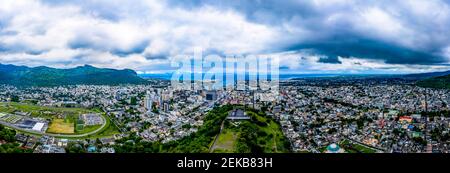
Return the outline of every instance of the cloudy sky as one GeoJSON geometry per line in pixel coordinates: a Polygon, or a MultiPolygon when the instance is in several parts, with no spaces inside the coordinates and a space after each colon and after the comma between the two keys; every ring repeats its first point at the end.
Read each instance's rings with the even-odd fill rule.
{"type": "Polygon", "coordinates": [[[285,0],[223,0],[207,1],[197,0],[189,1],[167,0],[70,0],[0,0],[0,63],[5,64],[67,68],[87,64],[99,67],[118,68],[129,68],[141,72],[154,73],[171,71],[170,61],[175,55],[192,53],[193,49],[200,47],[208,54],[230,55],[265,54],[279,56],[283,72],[290,73],[408,73],[450,70],[450,2],[446,0],[285,0]]]}

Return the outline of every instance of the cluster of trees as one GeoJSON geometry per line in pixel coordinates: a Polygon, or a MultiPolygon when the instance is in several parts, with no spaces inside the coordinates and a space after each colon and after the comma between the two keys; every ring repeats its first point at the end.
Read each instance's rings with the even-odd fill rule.
{"type": "Polygon", "coordinates": [[[434,128],[431,132],[431,137],[432,139],[437,141],[448,142],[450,139],[450,134],[448,133],[443,133],[441,128],[434,128]]]}
{"type": "Polygon", "coordinates": [[[10,97],[12,103],[13,102],[20,102],[20,100],[19,96],[15,95],[13,95],[10,97]]]}
{"type": "Polygon", "coordinates": [[[274,151],[274,145],[267,145],[267,141],[276,141],[274,144],[278,151],[279,152],[289,152],[291,147],[290,148],[290,143],[286,137],[282,136],[273,136],[278,134],[274,133],[281,129],[270,129],[273,133],[266,132],[266,128],[272,128],[275,126],[270,126],[271,123],[277,123],[270,117],[266,116],[266,114],[262,112],[254,113],[258,111],[252,109],[248,109],[247,114],[251,117],[251,121],[242,121],[238,128],[233,130],[239,130],[240,134],[237,140],[236,147],[236,152],[241,153],[263,153],[269,151],[274,151]]]}
{"type": "Polygon", "coordinates": [[[427,141],[425,140],[421,137],[415,137],[414,136],[413,141],[419,144],[424,146],[427,145],[427,141]]]}
{"type": "Polygon", "coordinates": [[[422,117],[423,116],[430,117],[438,117],[442,116],[446,117],[450,117],[450,111],[448,110],[441,110],[441,111],[425,112],[426,111],[421,112],[422,117]]]}
{"type": "Polygon", "coordinates": [[[130,104],[133,105],[137,105],[138,104],[137,101],[137,97],[134,96],[130,98],[130,104]]]}
{"type": "Polygon", "coordinates": [[[258,134],[266,136],[268,135],[255,126],[255,125],[250,123],[246,121],[241,124],[240,129],[240,133],[241,132],[237,141],[236,147],[236,151],[239,153],[261,153],[265,152],[263,146],[259,145],[258,142],[258,134]]]}
{"type": "Polygon", "coordinates": [[[29,149],[22,149],[19,144],[15,142],[15,138],[16,132],[15,130],[6,128],[2,125],[0,125],[0,141],[4,141],[7,143],[3,144],[0,144],[0,153],[29,153],[33,151],[29,149]]]}
{"type": "Polygon", "coordinates": [[[85,148],[81,145],[77,143],[71,142],[72,143],[68,143],[67,147],[65,149],[67,153],[84,153],[86,152],[85,148]]]}
{"type": "Polygon", "coordinates": [[[16,131],[11,129],[6,128],[2,125],[0,125],[0,140],[5,140],[7,142],[15,142],[15,139],[16,131]]]}
{"type": "Polygon", "coordinates": [[[19,147],[19,144],[14,142],[15,143],[11,143],[1,144],[0,147],[0,153],[30,153],[34,150],[28,149],[23,149],[19,147]]]}
{"type": "Polygon", "coordinates": [[[450,75],[448,75],[444,76],[434,77],[419,81],[417,83],[418,86],[430,88],[445,89],[450,89],[450,75]]]}

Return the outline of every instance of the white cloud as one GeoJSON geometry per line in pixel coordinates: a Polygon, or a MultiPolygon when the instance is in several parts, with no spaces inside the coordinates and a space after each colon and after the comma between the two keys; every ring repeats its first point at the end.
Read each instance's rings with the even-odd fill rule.
{"type": "MultiPolygon", "coordinates": [[[[7,21],[8,25],[2,31],[17,33],[10,35],[0,35],[0,43],[11,49],[18,49],[12,53],[2,53],[3,62],[27,64],[24,60],[30,60],[35,63],[28,65],[68,66],[62,62],[69,63],[69,66],[80,63],[74,61],[70,62],[70,57],[84,56],[84,63],[102,66],[104,61],[113,61],[108,63],[113,67],[121,67],[125,68],[133,62],[145,63],[151,61],[144,58],[144,56],[172,56],[190,51],[194,47],[199,46],[203,48],[225,53],[248,53],[261,51],[267,48],[269,43],[277,36],[277,32],[266,26],[249,22],[239,13],[229,10],[222,10],[207,6],[197,10],[191,11],[179,8],[171,8],[161,1],[154,1],[142,2],[144,11],[127,13],[132,9],[125,10],[121,3],[111,2],[110,7],[118,8],[119,20],[109,20],[102,15],[102,11],[89,10],[73,4],[65,4],[49,5],[33,0],[16,1],[12,0],[6,0],[0,10],[0,14],[12,17],[7,21]],[[38,56],[25,54],[25,52],[47,52],[38,56]],[[124,57],[118,57],[111,53],[124,52],[124,57]],[[52,55],[57,52],[61,59],[55,60],[52,55]],[[70,46],[74,49],[79,48],[93,50],[71,50],[70,46]],[[41,65],[37,58],[42,58],[41,65]],[[142,49],[142,52],[133,49],[142,49]]],[[[127,67],[141,70],[139,66],[127,67]]],[[[114,11],[117,9],[108,9],[114,11]]]]}
{"type": "MultiPolygon", "coordinates": [[[[447,33],[450,25],[450,12],[448,5],[438,0],[423,1],[419,0],[397,1],[391,5],[385,5],[380,2],[374,2],[343,0],[326,0],[300,1],[293,4],[311,4],[311,14],[297,14],[299,10],[290,11],[288,15],[273,16],[268,12],[258,10],[255,14],[273,19],[278,19],[279,23],[266,23],[253,19],[251,13],[236,7],[224,8],[206,3],[193,8],[174,6],[167,1],[155,0],[139,0],[128,2],[118,0],[72,1],[22,0],[2,0],[0,7],[0,63],[8,63],[33,66],[43,65],[57,67],[70,67],[86,64],[102,67],[123,68],[130,68],[141,71],[148,71],[170,69],[168,58],[180,54],[191,53],[194,47],[201,47],[205,50],[222,54],[275,53],[280,51],[284,58],[281,64],[297,70],[355,71],[395,69],[402,71],[412,71],[411,67],[423,69],[425,67],[386,64],[384,60],[372,60],[365,57],[351,58],[339,58],[342,64],[325,64],[317,62],[323,55],[313,53],[308,50],[284,52],[291,47],[299,44],[323,41],[332,42],[340,32],[356,34],[416,50],[435,51],[450,59],[450,37],[447,33]],[[435,28],[431,31],[427,31],[430,25],[435,28]],[[448,49],[441,49],[443,44],[448,49]]],[[[436,68],[431,65],[429,69],[436,68]]]]}
{"type": "Polygon", "coordinates": [[[348,58],[338,57],[338,60],[342,63],[322,63],[318,62],[323,56],[312,53],[308,51],[296,52],[293,51],[289,52],[284,52],[278,53],[273,57],[279,57],[280,67],[288,67],[288,70],[281,71],[281,73],[327,73],[331,74],[342,73],[386,73],[390,74],[407,73],[421,73],[428,72],[449,70],[450,68],[445,65],[415,65],[393,64],[388,64],[383,61],[385,60],[377,60],[365,59],[356,57],[352,57],[348,58]]]}

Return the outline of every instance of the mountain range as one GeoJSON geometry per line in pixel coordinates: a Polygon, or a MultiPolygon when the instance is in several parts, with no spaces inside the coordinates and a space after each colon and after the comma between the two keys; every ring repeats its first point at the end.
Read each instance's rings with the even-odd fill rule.
{"type": "Polygon", "coordinates": [[[421,80],[416,83],[418,86],[430,88],[437,88],[446,89],[450,89],[450,75],[443,75],[445,76],[441,76],[433,77],[421,80]]]}
{"type": "Polygon", "coordinates": [[[102,68],[98,68],[88,65],[86,65],[68,69],[59,69],[42,66],[36,67],[32,67],[9,65],[0,64],[0,84],[3,84],[17,86],[50,86],[73,85],[85,84],[86,85],[109,85],[132,84],[145,84],[147,81],[137,76],[136,72],[128,69],[120,70],[102,68]]]}
{"type": "MultiPolygon", "coordinates": [[[[61,69],[46,67],[45,66],[33,67],[10,65],[0,64],[0,84],[26,87],[33,86],[50,86],[73,85],[77,85],[81,84],[88,85],[109,85],[132,84],[145,84],[149,82],[139,76],[135,71],[128,69],[120,70],[104,68],[97,68],[91,65],[87,65],[66,69],[61,69]]],[[[420,73],[414,74],[410,74],[399,76],[402,78],[413,80],[417,80],[417,85],[423,87],[442,88],[446,88],[450,89],[450,71],[446,71],[442,72],[420,73]]]]}
{"type": "Polygon", "coordinates": [[[403,78],[415,80],[417,80],[416,85],[423,87],[432,88],[443,88],[450,89],[450,71],[442,71],[444,72],[439,72],[421,73],[404,75],[403,78]]]}
{"type": "Polygon", "coordinates": [[[426,79],[429,78],[445,76],[450,75],[450,71],[444,71],[442,72],[435,72],[423,73],[409,74],[402,76],[405,78],[409,78],[420,79],[418,80],[422,79],[426,79]]]}

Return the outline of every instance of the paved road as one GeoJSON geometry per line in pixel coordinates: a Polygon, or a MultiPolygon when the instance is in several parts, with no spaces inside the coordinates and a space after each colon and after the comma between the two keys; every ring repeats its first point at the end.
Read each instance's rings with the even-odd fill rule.
{"type": "Polygon", "coordinates": [[[26,129],[21,128],[13,124],[8,123],[1,121],[0,120],[0,124],[1,124],[10,128],[16,129],[17,130],[26,132],[34,134],[51,136],[56,137],[63,137],[72,138],[85,137],[97,133],[105,127],[107,123],[106,124],[106,119],[103,115],[101,116],[104,121],[104,122],[101,127],[93,131],[87,133],[81,134],[75,134],[71,135],[67,134],[58,134],[48,133],[26,129]]]}

